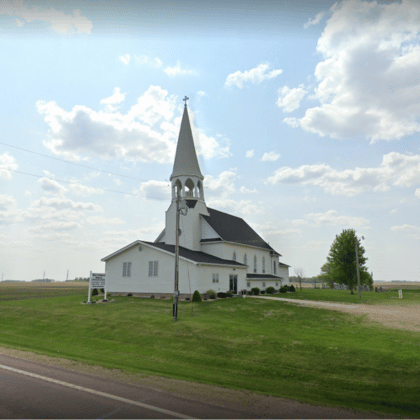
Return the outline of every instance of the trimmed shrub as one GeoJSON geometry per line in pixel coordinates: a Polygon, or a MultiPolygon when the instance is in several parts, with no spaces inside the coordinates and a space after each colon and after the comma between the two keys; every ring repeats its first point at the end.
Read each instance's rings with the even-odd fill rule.
{"type": "Polygon", "coordinates": [[[261,290],[260,293],[260,294],[264,294],[267,292],[265,290],[261,290]]]}
{"type": "Polygon", "coordinates": [[[190,297],[185,297],[185,301],[190,301],[190,297]]]}
{"type": "Polygon", "coordinates": [[[155,297],[153,294],[149,297],[152,299],[156,298],[155,297]]]}
{"type": "Polygon", "coordinates": [[[132,297],[133,296],[132,293],[128,293],[127,295],[128,297],[132,297]]]}
{"type": "Polygon", "coordinates": [[[217,297],[220,298],[226,298],[227,296],[227,294],[223,292],[219,292],[218,294],[217,292],[217,297]]]}
{"type": "Polygon", "coordinates": [[[274,294],[275,290],[274,287],[270,287],[272,286],[268,287],[267,286],[266,293],[269,294],[274,294]]]}
{"type": "Polygon", "coordinates": [[[105,292],[105,291],[102,287],[101,292],[103,295],[105,292]]]}
{"type": "Polygon", "coordinates": [[[290,292],[295,292],[295,288],[292,284],[290,287],[290,292]]]}
{"type": "Polygon", "coordinates": [[[206,293],[209,299],[215,299],[216,297],[216,292],[213,290],[211,289],[206,292],[206,293]]]}
{"type": "Polygon", "coordinates": [[[232,296],[233,298],[233,292],[231,291],[227,291],[226,293],[227,297],[231,298],[232,296]]]}
{"type": "Polygon", "coordinates": [[[249,290],[248,295],[253,295],[253,293],[254,292],[250,291],[249,290]]]}
{"type": "Polygon", "coordinates": [[[257,287],[252,288],[251,290],[254,296],[255,295],[259,295],[260,291],[261,290],[257,287]]]}
{"type": "Polygon", "coordinates": [[[91,296],[95,296],[98,295],[98,289],[94,288],[96,289],[92,289],[91,296]]]}
{"type": "Polygon", "coordinates": [[[286,290],[285,286],[282,286],[279,290],[280,293],[287,293],[287,288],[286,290]]]}
{"type": "Polygon", "coordinates": [[[192,300],[194,302],[202,302],[202,298],[200,293],[196,290],[193,295],[192,300]]]}

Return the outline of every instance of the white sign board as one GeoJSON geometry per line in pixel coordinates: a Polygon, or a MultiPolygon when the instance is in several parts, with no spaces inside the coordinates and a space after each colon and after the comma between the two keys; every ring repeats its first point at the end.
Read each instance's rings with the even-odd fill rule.
{"type": "Polygon", "coordinates": [[[399,298],[403,298],[402,291],[403,290],[398,290],[399,296],[399,298]]]}
{"type": "Polygon", "coordinates": [[[91,291],[93,289],[104,289],[104,298],[106,301],[106,277],[105,273],[94,273],[90,272],[89,288],[88,293],[88,303],[90,303],[91,291]]]}

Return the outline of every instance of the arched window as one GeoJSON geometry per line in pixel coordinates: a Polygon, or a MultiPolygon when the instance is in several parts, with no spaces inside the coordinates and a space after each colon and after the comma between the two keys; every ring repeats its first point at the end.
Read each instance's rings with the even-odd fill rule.
{"type": "Polygon", "coordinates": [[[236,253],[234,250],[233,254],[233,258],[232,256],[233,261],[236,261],[236,253]]]}
{"type": "Polygon", "coordinates": [[[245,253],[244,257],[243,262],[244,265],[248,265],[247,262],[247,256],[245,253]]]}
{"type": "Polygon", "coordinates": [[[257,257],[258,256],[254,255],[254,273],[258,272],[257,271],[257,257]]]}
{"type": "Polygon", "coordinates": [[[265,273],[265,256],[263,256],[262,259],[262,273],[265,273]]]}
{"type": "Polygon", "coordinates": [[[185,186],[187,189],[185,193],[185,197],[188,198],[192,198],[194,194],[194,187],[195,189],[194,183],[189,177],[185,183],[185,186]]]}

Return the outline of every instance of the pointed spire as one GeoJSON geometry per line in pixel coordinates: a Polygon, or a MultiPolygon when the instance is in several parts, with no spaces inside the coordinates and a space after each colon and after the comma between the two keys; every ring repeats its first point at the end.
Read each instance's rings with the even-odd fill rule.
{"type": "Polygon", "coordinates": [[[176,153],[172,175],[170,179],[180,176],[194,176],[202,179],[204,178],[200,170],[197,157],[188,114],[186,100],[180,130],[177,146],[176,153]]]}

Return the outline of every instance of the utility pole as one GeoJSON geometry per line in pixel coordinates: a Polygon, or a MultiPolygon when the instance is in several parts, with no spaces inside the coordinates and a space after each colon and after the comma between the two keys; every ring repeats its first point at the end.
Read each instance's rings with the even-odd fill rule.
{"type": "Polygon", "coordinates": [[[45,280],[45,270],[43,273],[43,283],[45,280]]]}
{"type": "MultiPolygon", "coordinates": [[[[359,297],[361,300],[361,296],[360,277],[359,263],[358,254],[358,239],[356,235],[355,239],[355,243],[356,261],[356,268],[357,280],[357,284],[359,297]]],[[[360,239],[364,239],[363,235],[360,239]]]]}
{"type": "Polygon", "coordinates": [[[68,268],[67,273],[66,281],[68,281],[69,274],[69,270],[68,268]]]}
{"type": "Polygon", "coordinates": [[[177,192],[176,199],[176,233],[175,256],[175,268],[174,289],[174,293],[173,314],[173,321],[177,321],[178,304],[179,288],[179,228],[180,214],[179,209],[180,189],[178,185],[176,188],[177,192]]]}

